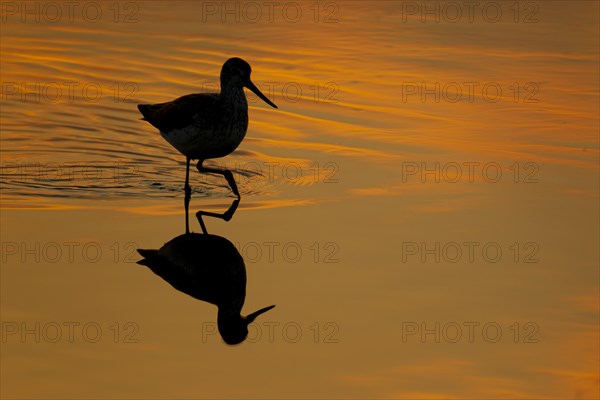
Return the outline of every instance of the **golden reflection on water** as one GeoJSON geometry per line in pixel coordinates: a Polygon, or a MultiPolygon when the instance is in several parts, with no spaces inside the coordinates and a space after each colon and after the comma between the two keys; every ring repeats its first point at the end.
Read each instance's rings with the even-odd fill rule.
{"type": "MultiPolygon", "coordinates": [[[[420,21],[420,14],[406,13],[416,2],[339,2],[317,3],[293,3],[303,11],[299,22],[275,13],[256,22],[240,10],[238,22],[208,12],[225,2],[149,2],[101,3],[103,17],[94,23],[78,13],[57,22],[33,20],[2,4],[1,62],[2,311],[3,333],[12,323],[97,322],[105,334],[97,344],[84,340],[35,343],[16,334],[2,338],[2,396],[14,398],[184,397],[527,398],[593,398],[598,395],[598,160],[598,4],[594,2],[485,2],[500,5],[503,15],[495,24],[476,13],[474,22],[420,21]],[[129,252],[136,248],[157,248],[182,231],[184,160],[139,116],[135,104],[167,101],[184,94],[217,89],[220,66],[230,56],[244,57],[253,67],[252,79],[281,109],[273,111],[250,93],[250,129],[237,152],[212,164],[233,168],[243,199],[232,222],[206,221],[209,228],[239,245],[248,267],[249,310],[275,302],[260,340],[227,350],[215,336],[203,337],[204,323],[214,319],[214,309],[174,292],[135,264],[129,252]],[[454,322],[465,329],[459,342],[416,334],[404,338],[412,323],[434,325],[452,329],[454,322]],[[470,343],[464,323],[498,323],[504,335],[496,344],[479,334],[470,343]],[[464,242],[499,246],[504,253],[500,262],[491,262],[478,251],[470,262],[464,242]],[[278,330],[273,340],[267,340],[269,326],[279,329],[289,323],[299,324],[304,335],[294,344],[278,330]],[[299,245],[304,256],[295,263],[278,251],[267,257],[271,243],[299,245]],[[135,321],[138,343],[124,343],[110,326],[135,321]],[[65,245],[71,242],[102,250],[97,262],[79,250],[69,260],[65,245]],[[436,246],[465,252],[457,263],[450,253],[426,253],[436,246]],[[64,251],[57,262],[42,251],[55,243],[64,251]]],[[[192,173],[193,209],[225,210],[229,191],[221,180],[192,173]]],[[[428,2],[441,10],[448,2],[428,2]]]]}

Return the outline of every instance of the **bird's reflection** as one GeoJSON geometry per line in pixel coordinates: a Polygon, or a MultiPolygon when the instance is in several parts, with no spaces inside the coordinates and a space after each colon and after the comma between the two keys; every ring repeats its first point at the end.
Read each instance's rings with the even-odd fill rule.
{"type": "Polygon", "coordinates": [[[240,200],[235,200],[227,212],[223,214],[218,214],[200,211],[196,214],[202,227],[203,233],[186,233],[176,237],[157,250],[137,250],[145,258],[138,263],[146,266],[178,290],[200,300],[213,304],[218,307],[217,323],[219,332],[224,342],[231,345],[240,343],[245,340],[248,334],[248,325],[263,313],[272,309],[274,305],[263,308],[244,317],[241,313],[246,293],[246,272],[244,260],[234,245],[226,238],[208,233],[202,219],[203,215],[221,218],[233,215],[240,200]]]}

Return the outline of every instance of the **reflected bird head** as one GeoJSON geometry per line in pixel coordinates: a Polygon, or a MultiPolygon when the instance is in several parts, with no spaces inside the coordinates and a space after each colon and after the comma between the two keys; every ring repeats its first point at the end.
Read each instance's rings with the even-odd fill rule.
{"type": "Polygon", "coordinates": [[[275,104],[270,101],[253,83],[250,78],[251,68],[249,64],[240,58],[235,57],[227,60],[222,67],[220,78],[222,88],[226,86],[246,87],[273,108],[278,108],[275,104]]]}
{"type": "Polygon", "coordinates": [[[235,316],[223,316],[219,313],[218,320],[218,326],[219,332],[224,342],[230,345],[235,345],[241,343],[247,338],[248,332],[248,325],[254,321],[258,316],[270,310],[276,306],[272,305],[261,309],[245,317],[235,316]]]}

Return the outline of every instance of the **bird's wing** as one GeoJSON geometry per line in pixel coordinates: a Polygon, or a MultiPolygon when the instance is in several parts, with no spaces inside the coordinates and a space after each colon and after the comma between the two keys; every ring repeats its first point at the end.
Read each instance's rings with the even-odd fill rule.
{"type": "Polygon", "coordinates": [[[176,289],[197,299],[217,305],[239,301],[240,306],[244,304],[246,281],[246,273],[243,259],[233,244],[229,240],[215,235],[190,233],[178,236],[162,246],[159,251],[138,249],[138,252],[146,258],[137,262],[146,266],[176,289]]]}
{"type": "Polygon", "coordinates": [[[211,118],[218,114],[210,110],[216,109],[218,98],[218,94],[214,93],[208,93],[204,94],[192,94],[184,96],[170,102],[155,104],[141,104],[137,106],[146,121],[161,131],[166,133],[175,129],[179,129],[192,124],[199,113],[207,118],[211,118]]]}
{"type": "Polygon", "coordinates": [[[180,266],[175,264],[157,250],[148,250],[138,249],[138,253],[145,257],[143,260],[137,261],[137,264],[146,266],[176,289],[197,299],[211,302],[205,299],[201,289],[201,285],[200,276],[192,269],[180,266]]]}

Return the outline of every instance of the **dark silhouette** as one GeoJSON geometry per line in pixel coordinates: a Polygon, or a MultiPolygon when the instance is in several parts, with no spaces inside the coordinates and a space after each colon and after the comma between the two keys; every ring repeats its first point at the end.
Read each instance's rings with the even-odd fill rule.
{"type": "MultiPolygon", "coordinates": [[[[222,219],[225,221],[229,221],[233,216],[239,204],[240,200],[236,198],[232,203],[228,210],[224,213],[220,214],[201,210],[196,213],[196,216],[198,220],[202,230],[204,234],[208,234],[206,227],[202,219],[202,216],[208,216],[222,219]]],[[[188,210],[187,207],[185,211],[186,215],[186,233],[189,232],[188,223],[188,210]]]]}
{"type": "Polygon", "coordinates": [[[263,308],[244,317],[241,313],[246,294],[246,271],[243,259],[233,244],[228,240],[220,236],[208,234],[186,233],[173,239],[157,250],[148,250],[138,249],[139,254],[145,258],[137,263],[146,266],[178,290],[200,300],[213,304],[218,307],[217,323],[219,332],[222,338],[226,343],[231,345],[240,343],[245,340],[248,334],[248,325],[252,322],[261,314],[272,309],[274,305],[263,308]]]}
{"type": "Polygon", "coordinates": [[[202,166],[204,160],[223,157],[229,154],[237,148],[244,138],[248,127],[248,108],[247,101],[243,88],[248,88],[269,105],[277,108],[250,80],[251,68],[249,64],[240,58],[231,58],[223,64],[220,76],[221,93],[188,94],[170,102],[155,104],[139,104],[138,108],[145,120],[158,129],[163,138],[186,157],[185,204],[187,210],[191,195],[191,189],[189,185],[189,168],[191,160],[199,160],[196,167],[200,172],[224,175],[233,193],[240,199],[240,195],[231,171],[212,168],[202,166]]]}

